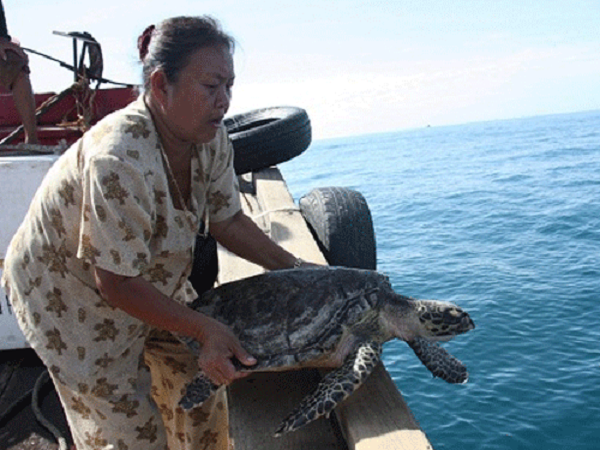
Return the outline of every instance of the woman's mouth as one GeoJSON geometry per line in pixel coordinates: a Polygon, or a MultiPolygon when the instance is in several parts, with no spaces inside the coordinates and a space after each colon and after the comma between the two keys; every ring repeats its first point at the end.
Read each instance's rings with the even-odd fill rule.
{"type": "Polygon", "coordinates": [[[219,117],[219,118],[214,119],[209,122],[213,127],[217,128],[221,127],[223,121],[223,117],[219,117]]]}

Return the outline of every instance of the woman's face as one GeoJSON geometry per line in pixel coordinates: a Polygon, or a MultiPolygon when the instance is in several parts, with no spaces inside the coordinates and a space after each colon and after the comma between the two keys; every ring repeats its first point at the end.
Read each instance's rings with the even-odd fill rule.
{"type": "Polygon", "coordinates": [[[178,139],[185,142],[202,143],[207,143],[214,139],[224,117],[230,106],[231,92],[235,76],[232,56],[229,50],[224,46],[201,48],[192,55],[188,64],[180,73],[175,83],[166,85],[166,101],[164,105],[165,119],[171,133],[178,139]]]}

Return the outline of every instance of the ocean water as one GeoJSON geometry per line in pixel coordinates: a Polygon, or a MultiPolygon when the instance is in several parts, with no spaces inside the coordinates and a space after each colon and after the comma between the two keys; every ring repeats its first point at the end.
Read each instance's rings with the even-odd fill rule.
{"type": "Polygon", "coordinates": [[[378,252],[378,269],[389,276],[397,292],[420,298],[437,298],[455,302],[470,312],[478,328],[444,346],[468,366],[471,380],[465,385],[451,385],[431,377],[404,342],[392,341],[384,347],[384,363],[435,449],[508,449],[579,450],[600,448],[600,111],[441,127],[314,142],[305,153],[280,167],[296,200],[316,187],[343,186],[360,191],[365,196],[373,216],[378,252]]]}

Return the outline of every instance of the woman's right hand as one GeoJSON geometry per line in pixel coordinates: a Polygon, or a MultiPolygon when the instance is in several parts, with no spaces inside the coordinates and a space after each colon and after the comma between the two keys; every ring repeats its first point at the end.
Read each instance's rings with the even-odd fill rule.
{"type": "Polygon", "coordinates": [[[230,328],[214,319],[204,316],[205,322],[203,325],[202,336],[198,339],[202,345],[200,355],[198,360],[200,368],[207,377],[214,383],[218,385],[227,385],[236,380],[247,376],[248,372],[241,372],[236,370],[232,362],[232,358],[237,358],[243,365],[250,366],[256,364],[256,359],[251,356],[241,345],[239,341],[230,328]]]}

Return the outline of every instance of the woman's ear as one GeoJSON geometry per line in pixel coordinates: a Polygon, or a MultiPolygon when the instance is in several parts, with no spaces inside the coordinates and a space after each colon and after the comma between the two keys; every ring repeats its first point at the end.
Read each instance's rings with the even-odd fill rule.
{"type": "Polygon", "coordinates": [[[159,69],[154,70],[150,76],[150,86],[152,94],[162,108],[164,108],[167,106],[168,98],[169,85],[165,72],[159,69]]]}

